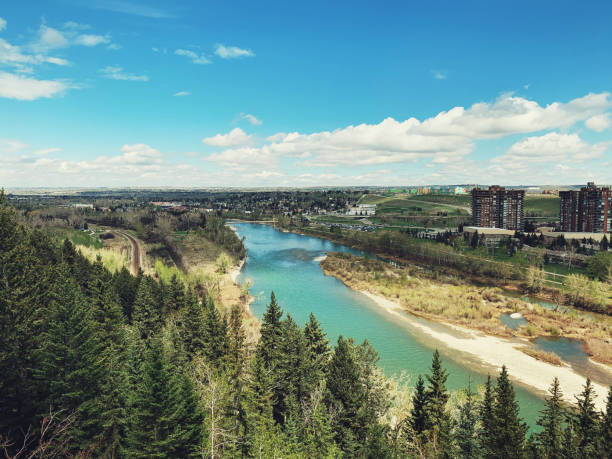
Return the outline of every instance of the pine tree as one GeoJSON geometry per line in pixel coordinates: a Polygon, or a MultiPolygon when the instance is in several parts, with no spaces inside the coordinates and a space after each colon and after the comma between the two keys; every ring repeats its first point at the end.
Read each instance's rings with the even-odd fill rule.
{"type": "Polygon", "coordinates": [[[452,420],[446,408],[449,397],[448,391],[445,386],[448,374],[442,367],[440,356],[438,350],[435,350],[432,361],[431,371],[431,375],[427,375],[428,386],[425,392],[426,398],[426,408],[428,420],[427,431],[428,429],[428,439],[431,445],[435,450],[448,455],[452,455],[452,439],[451,434],[452,424],[452,420]]]}
{"type": "Polygon", "coordinates": [[[158,334],[161,329],[162,320],[159,299],[156,295],[156,290],[155,281],[148,276],[143,278],[139,285],[133,309],[133,322],[139,331],[142,339],[148,343],[154,336],[158,334]]]}
{"type": "Polygon", "coordinates": [[[600,430],[600,456],[605,457],[612,458],[612,385],[608,392],[607,398],[606,411],[601,420],[600,430]]]}
{"type": "Polygon", "coordinates": [[[312,312],[304,329],[304,334],[307,344],[311,367],[309,372],[310,378],[315,387],[322,380],[323,380],[329,359],[330,351],[329,343],[325,333],[321,328],[319,323],[312,312]]]}
{"type": "Polygon", "coordinates": [[[139,276],[133,277],[127,269],[124,267],[113,276],[113,283],[118,296],[119,302],[127,322],[131,323],[133,310],[133,307],[138,289],[139,284],[142,278],[142,272],[139,273],[139,276]]]}
{"type": "Polygon", "coordinates": [[[538,447],[539,455],[544,458],[556,458],[560,457],[563,439],[563,429],[565,414],[562,405],[562,399],[563,395],[560,389],[558,379],[555,377],[549,391],[550,396],[545,399],[545,407],[536,423],[543,428],[536,436],[538,447]]]}
{"type": "Polygon", "coordinates": [[[577,441],[578,448],[582,457],[592,457],[596,454],[599,422],[599,417],[594,405],[594,396],[591,380],[587,378],[584,388],[580,395],[576,397],[577,403],[577,412],[574,418],[573,426],[577,441]]]}
{"type": "Polygon", "coordinates": [[[576,437],[574,431],[573,422],[569,421],[565,429],[563,440],[561,453],[560,457],[563,459],[575,459],[579,457],[579,451],[576,442],[576,437]]]}
{"type": "Polygon", "coordinates": [[[500,459],[507,459],[521,457],[524,451],[525,437],[527,427],[520,417],[518,401],[515,398],[514,389],[509,379],[507,371],[504,365],[497,380],[495,391],[495,402],[493,406],[494,423],[492,451],[495,456],[500,459]]]}
{"type": "Polygon", "coordinates": [[[163,313],[164,315],[174,311],[179,311],[184,308],[187,299],[184,285],[175,273],[171,279],[169,284],[165,286],[163,298],[163,313]]]}
{"type": "Polygon", "coordinates": [[[484,394],[479,413],[481,425],[481,429],[479,433],[479,442],[482,453],[485,458],[496,458],[493,451],[494,443],[495,424],[494,413],[494,402],[495,402],[492,383],[490,375],[488,375],[485,385],[484,394]]]}
{"type": "Polygon", "coordinates": [[[246,454],[246,450],[240,449],[245,443],[245,439],[247,431],[247,416],[246,412],[247,398],[246,389],[245,391],[247,365],[246,348],[246,335],[242,323],[242,312],[239,306],[235,306],[231,309],[229,324],[228,341],[227,372],[229,379],[229,401],[227,414],[233,435],[234,443],[232,446],[235,456],[239,453],[246,454]]]}
{"type": "Polygon", "coordinates": [[[203,354],[209,363],[220,369],[225,362],[225,357],[227,356],[228,348],[227,323],[224,318],[221,318],[215,305],[212,298],[208,297],[205,309],[203,327],[203,354]]]}
{"type": "Polygon", "coordinates": [[[199,303],[193,292],[188,292],[186,299],[186,306],[183,311],[181,321],[181,335],[183,342],[183,346],[188,359],[192,360],[195,356],[203,353],[205,348],[204,329],[204,311],[201,303],[199,303]]]}
{"type": "Polygon", "coordinates": [[[327,377],[327,387],[330,398],[328,404],[335,408],[338,414],[333,426],[336,443],[347,456],[355,455],[363,445],[364,436],[361,428],[360,409],[364,400],[364,395],[360,380],[359,369],[355,360],[353,350],[350,341],[339,336],[338,341],[329,365],[327,377]]]}
{"type": "Polygon", "coordinates": [[[181,373],[172,374],[163,354],[163,346],[160,339],[155,339],[151,342],[142,370],[142,375],[136,386],[132,391],[129,414],[129,426],[124,454],[129,457],[141,458],[190,457],[200,457],[200,446],[202,438],[202,413],[197,404],[197,398],[191,381],[181,373]]]}
{"type": "Polygon", "coordinates": [[[101,390],[101,382],[104,378],[104,368],[98,362],[103,351],[96,325],[78,287],[65,268],[61,268],[53,297],[50,302],[48,323],[43,332],[35,373],[36,377],[47,390],[39,409],[41,416],[51,411],[63,410],[76,414],[76,420],[66,435],[69,440],[73,453],[91,449],[101,439],[102,431],[101,407],[97,398],[101,390]]]}
{"type": "Polygon", "coordinates": [[[289,314],[282,322],[282,338],[279,348],[279,361],[275,372],[274,395],[274,417],[282,426],[289,416],[292,404],[300,404],[315,386],[309,385],[309,354],[304,334],[289,314]]]}
{"type": "Polygon", "coordinates": [[[267,368],[273,368],[277,363],[280,344],[282,337],[282,329],[281,322],[282,312],[276,300],[274,292],[271,292],[271,300],[267,309],[263,317],[260,333],[260,338],[257,347],[256,352],[258,356],[267,368]]]}
{"type": "Polygon", "coordinates": [[[412,398],[412,408],[410,414],[410,419],[409,424],[413,434],[414,434],[414,441],[416,444],[416,449],[422,452],[426,442],[425,433],[429,424],[429,420],[427,408],[427,399],[424,380],[421,375],[419,375],[417,381],[414,394],[412,398]]]}
{"type": "Polygon", "coordinates": [[[455,433],[457,444],[459,448],[459,457],[467,459],[477,458],[481,457],[480,447],[477,435],[477,428],[478,414],[476,408],[476,403],[474,399],[475,394],[472,392],[470,383],[466,391],[466,401],[459,406],[459,418],[455,433]]]}

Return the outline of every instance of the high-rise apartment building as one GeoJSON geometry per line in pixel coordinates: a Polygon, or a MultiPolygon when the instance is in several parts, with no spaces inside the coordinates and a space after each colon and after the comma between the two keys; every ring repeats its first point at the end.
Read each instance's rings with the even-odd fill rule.
{"type": "Polygon", "coordinates": [[[582,187],[580,191],[563,191],[559,192],[560,200],[560,230],[566,232],[599,232],[608,233],[612,231],[612,193],[610,188],[597,188],[593,182],[589,182],[586,187],[582,187]]]}
{"type": "Polygon", "coordinates": [[[478,188],[472,189],[472,217],[473,225],[479,227],[499,228],[513,230],[522,230],[524,227],[524,190],[507,190],[503,187],[497,186],[492,186],[487,189],[482,189],[478,188]]]}

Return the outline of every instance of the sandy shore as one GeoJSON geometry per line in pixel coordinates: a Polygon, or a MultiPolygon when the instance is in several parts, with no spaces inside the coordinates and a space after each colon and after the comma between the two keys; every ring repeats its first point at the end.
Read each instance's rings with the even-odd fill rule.
{"type": "Polygon", "coordinates": [[[231,281],[237,284],[237,280],[243,266],[246,260],[246,256],[245,258],[241,260],[239,264],[235,267],[231,269],[230,274],[231,281]]]}
{"type": "MultiPolygon", "coordinates": [[[[404,321],[410,322],[411,326],[419,328],[422,332],[446,347],[466,354],[485,365],[491,367],[497,371],[505,364],[512,379],[541,393],[547,391],[554,377],[558,377],[565,399],[569,402],[575,403],[575,396],[582,391],[586,378],[577,373],[568,366],[558,367],[533,358],[515,348],[522,346],[515,341],[492,336],[455,325],[444,324],[461,333],[448,333],[429,327],[420,321],[414,320],[407,314],[400,313],[401,305],[382,296],[366,291],[360,291],[389,313],[404,321]]],[[[599,410],[604,410],[608,388],[598,383],[593,383],[594,390],[597,395],[594,406],[599,410]]]]}

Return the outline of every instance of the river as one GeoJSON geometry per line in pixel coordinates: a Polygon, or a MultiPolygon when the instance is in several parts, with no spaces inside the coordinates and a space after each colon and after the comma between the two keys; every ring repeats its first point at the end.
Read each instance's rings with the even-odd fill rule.
{"type": "MultiPolygon", "coordinates": [[[[253,313],[261,319],[269,302],[270,294],[273,290],[281,308],[302,325],[308,320],[309,314],[313,312],[326,332],[332,346],[340,335],[351,336],[358,342],[367,339],[379,353],[380,358],[379,365],[388,377],[405,373],[410,379],[410,385],[415,384],[418,374],[426,374],[429,370],[433,351],[438,345],[417,329],[389,314],[365,296],[346,287],[342,282],[331,276],[325,276],[319,266],[318,261],[328,251],[340,251],[358,255],[365,255],[360,251],[321,239],[282,232],[266,225],[243,223],[231,223],[240,237],[244,237],[248,257],[238,280],[252,279],[253,283],[250,292],[255,298],[251,306],[253,313]]],[[[489,371],[496,378],[496,370],[485,368],[455,350],[439,347],[444,364],[449,373],[447,387],[451,390],[465,388],[470,380],[473,387],[483,384],[489,371]]],[[[521,408],[521,415],[531,427],[535,427],[535,421],[544,404],[542,399],[524,388],[514,385],[521,408]]],[[[443,324],[427,323],[448,330],[443,324]]]]}

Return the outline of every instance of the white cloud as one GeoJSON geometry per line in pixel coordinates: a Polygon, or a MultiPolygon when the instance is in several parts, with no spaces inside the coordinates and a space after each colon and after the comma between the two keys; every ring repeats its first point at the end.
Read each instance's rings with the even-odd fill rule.
{"type": "Polygon", "coordinates": [[[110,35],[88,34],[82,34],[78,32],[88,29],[89,26],[70,21],[63,25],[63,29],[59,30],[43,24],[39,27],[37,40],[28,47],[33,51],[39,53],[47,53],[51,50],[76,46],[94,47],[102,44],[106,44],[115,49],[120,46],[112,43],[110,35]]]}
{"type": "Polygon", "coordinates": [[[1,16],[0,18],[0,31],[1,31],[5,29],[7,24],[6,20],[4,20],[1,16]]]}
{"type": "Polygon", "coordinates": [[[44,156],[53,153],[61,151],[61,149],[59,148],[48,148],[44,149],[40,149],[33,152],[34,155],[39,156],[44,156]]]}
{"type": "Polygon", "coordinates": [[[208,145],[220,147],[233,147],[237,146],[250,144],[252,141],[252,136],[246,134],[243,130],[239,128],[235,128],[227,134],[218,134],[214,136],[202,139],[203,143],[208,145]]]}
{"type": "Polygon", "coordinates": [[[224,59],[238,58],[247,57],[253,57],[256,55],[249,49],[242,49],[238,47],[234,46],[226,46],[222,44],[217,44],[216,47],[215,54],[224,59]]]}
{"type": "Polygon", "coordinates": [[[190,50],[178,49],[174,51],[176,55],[183,56],[189,58],[193,63],[198,64],[208,64],[212,62],[203,54],[200,55],[190,50]]]}
{"type": "Polygon", "coordinates": [[[586,127],[597,132],[601,132],[609,128],[611,124],[609,115],[606,112],[605,114],[597,115],[587,119],[585,123],[586,127]]]}
{"type": "Polygon", "coordinates": [[[90,34],[83,34],[78,36],[74,39],[74,43],[78,45],[82,45],[87,47],[91,47],[96,46],[100,44],[110,44],[110,37],[106,36],[90,34]]]}
{"type": "Polygon", "coordinates": [[[108,66],[101,70],[104,77],[115,80],[132,81],[143,81],[145,82],[149,80],[148,76],[144,75],[137,75],[126,73],[124,72],[122,67],[118,66],[108,66]]]}
{"type": "Polygon", "coordinates": [[[438,70],[432,70],[431,72],[432,76],[434,79],[443,80],[447,78],[447,77],[446,73],[438,70]]]}
{"type": "MultiPolygon", "coordinates": [[[[514,134],[528,133],[557,128],[568,128],[578,122],[603,113],[612,105],[609,93],[593,94],[564,103],[557,102],[542,107],[536,102],[508,94],[502,96],[493,103],[477,103],[468,108],[457,107],[421,121],[413,117],[401,122],[388,118],[377,124],[362,124],[329,131],[307,134],[295,133],[270,135],[263,146],[228,150],[209,156],[210,160],[228,166],[239,166],[242,161],[264,165],[283,157],[304,159],[303,165],[320,167],[339,166],[369,166],[380,164],[411,162],[426,158],[437,164],[449,164],[462,160],[472,152],[476,141],[484,139],[494,139],[514,134]]],[[[220,144],[216,146],[234,146],[220,144]]]]}
{"type": "Polygon", "coordinates": [[[251,125],[262,125],[263,123],[263,121],[262,121],[251,114],[247,114],[241,113],[240,117],[243,119],[247,120],[251,125]]]}
{"type": "Polygon", "coordinates": [[[34,100],[40,98],[49,98],[58,95],[62,95],[69,86],[65,83],[60,81],[50,80],[39,80],[32,78],[17,75],[4,72],[0,72],[0,97],[21,100],[34,100]]]}
{"type": "Polygon", "coordinates": [[[15,153],[21,151],[28,145],[18,140],[6,139],[0,139],[0,153],[15,153]]]}
{"type": "Polygon", "coordinates": [[[182,97],[191,95],[191,93],[187,91],[179,91],[174,94],[175,97],[182,97]]]}
{"type": "Polygon", "coordinates": [[[40,26],[39,33],[39,42],[34,46],[39,50],[45,50],[65,47],[69,45],[69,42],[62,32],[56,29],[47,26],[43,24],[40,26]]]}
{"type": "Polygon", "coordinates": [[[54,57],[50,57],[43,54],[32,54],[24,53],[21,47],[12,45],[8,42],[6,40],[0,39],[0,64],[10,65],[16,68],[20,71],[29,73],[33,72],[30,66],[46,63],[49,63],[62,66],[69,65],[69,63],[66,59],[54,57]]]}
{"type": "Polygon", "coordinates": [[[534,136],[528,137],[516,143],[509,149],[507,153],[492,160],[495,163],[500,162],[509,167],[524,167],[529,163],[580,161],[601,157],[610,146],[610,142],[604,142],[596,144],[590,144],[584,141],[576,134],[561,134],[556,132],[552,132],[541,136],[534,136]]]}

